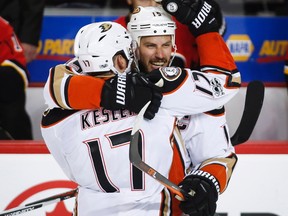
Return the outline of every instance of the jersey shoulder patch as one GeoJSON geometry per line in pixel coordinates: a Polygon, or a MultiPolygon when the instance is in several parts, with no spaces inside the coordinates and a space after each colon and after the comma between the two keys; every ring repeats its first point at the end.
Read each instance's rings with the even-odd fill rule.
{"type": "Polygon", "coordinates": [[[161,73],[163,78],[168,81],[173,81],[177,80],[180,76],[182,72],[182,69],[178,67],[163,67],[159,69],[161,73]]]}
{"type": "Polygon", "coordinates": [[[182,86],[188,76],[186,71],[185,70],[178,67],[161,67],[163,68],[159,68],[159,70],[164,81],[164,86],[162,89],[162,93],[165,94],[169,94],[175,91],[182,86]]]}

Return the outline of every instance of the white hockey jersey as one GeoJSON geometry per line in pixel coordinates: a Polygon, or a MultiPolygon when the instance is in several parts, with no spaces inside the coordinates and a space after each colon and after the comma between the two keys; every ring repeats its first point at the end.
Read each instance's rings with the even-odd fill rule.
{"type": "MultiPolygon", "coordinates": [[[[126,110],[110,111],[104,109],[88,110],[64,110],[55,108],[47,111],[44,115],[42,122],[42,135],[49,149],[68,177],[79,184],[78,207],[79,215],[91,216],[98,215],[159,215],[160,212],[170,215],[168,195],[164,193],[164,186],[147,176],[131,165],[129,161],[129,143],[131,131],[135,120],[135,114],[126,110]]],[[[224,104],[237,93],[238,87],[227,88],[227,76],[223,74],[203,73],[201,72],[167,68],[162,71],[163,76],[166,81],[183,76],[182,82],[177,88],[163,96],[162,104],[155,118],[150,121],[144,121],[141,126],[141,142],[139,146],[144,161],[165,176],[168,177],[172,162],[174,148],[171,144],[172,135],[175,124],[176,117],[181,117],[185,115],[199,113],[216,108],[224,104]],[[217,85],[212,84],[215,80],[217,85]]],[[[190,164],[188,157],[185,161],[187,169],[190,164]]]]}
{"type": "MultiPolygon", "coordinates": [[[[61,64],[51,69],[44,91],[45,99],[49,109],[44,113],[41,126],[42,135],[50,151],[69,178],[79,184],[79,193],[77,197],[77,214],[81,216],[110,215],[120,216],[135,215],[151,216],[160,215],[181,215],[173,210],[173,197],[170,192],[154,179],[146,175],[130,164],[129,157],[129,146],[130,136],[135,119],[135,114],[126,110],[112,111],[92,108],[99,106],[98,102],[91,102],[94,96],[92,90],[99,86],[99,78],[94,86],[93,77],[73,75],[69,67],[61,64]],[[74,81],[79,84],[81,77],[85,80],[85,86],[71,85],[74,81]]],[[[229,157],[234,149],[229,147],[230,142],[222,142],[223,148],[217,146],[204,152],[202,148],[194,144],[193,137],[183,131],[185,146],[181,141],[181,136],[175,135],[174,129],[176,119],[189,115],[201,113],[220,107],[226,103],[238,92],[240,85],[240,76],[230,55],[223,52],[218,59],[213,57],[211,61],[206,61],[201,71],[183,70],[179,68],[164,68],[160,70],[164,80],[164,93],[160,109],[152,121],[143,121],[141,128],[141,140],[139,148],[143,160],[152,167],[172,181],[176,177],[175,184],[180,181],[190,168],[202,168],[206,171],[212,171],[206,165],[211,162],[207,159],[213,156],[229,157]],[[192,162],[190,153],[195,157],[192,162]]],[[[186,125],[186,126],[200,132],[206,128],[195,118],[186,125]]],[[[219,42],[219,47],[223,46],[223,41],[211,34],[206,35],[211,38],[211,47],[219,42]]],[[[230,164],[226,162],[226,157],[218,160],[220,166],[224,165],[230,168],[230,164]]],[[[218,179],[225,189],[228,177],[223,180],[218,179]]],[[[210,45],[203,40],[203,47],[210,45]]],[[[226,126],[219,120],[216,124],[226,126]]],[[[185,126],[185,119],[180,122],[185,126]]]]}

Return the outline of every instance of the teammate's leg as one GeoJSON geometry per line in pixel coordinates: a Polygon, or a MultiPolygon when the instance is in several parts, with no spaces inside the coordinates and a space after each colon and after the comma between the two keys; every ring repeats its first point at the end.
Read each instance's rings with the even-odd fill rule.
{"type": "Polygon", "coordinates": [[[20,139],[32,139],[32,130],[30,118],[27,113],[25,107],[26,97],[26,93],[25,91],[23,78],[21,76],[14,68],[6,66],[1,66],[0,69],[0,127],[4,130],[6,134],[8,133],[11,138],[19,140],[20,139]]]}

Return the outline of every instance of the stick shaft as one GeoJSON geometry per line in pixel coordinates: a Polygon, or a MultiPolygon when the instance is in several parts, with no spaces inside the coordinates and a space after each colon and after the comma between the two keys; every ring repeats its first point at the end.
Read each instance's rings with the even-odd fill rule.
{"type": "Polygon", "coordinates": [[[168,179],[153,168],[144,162],[141,157],[138,150],[138,143],[140,131],[141,122],[142,122],[144,117],[143,117],[146,110],[150,102],[148,102],[141,110],[137,116],[132,132],[130,141],[129,158],[131,163],[139,169],[153,178],[163,185],[171,190],[176,195],[175,197],[180,200],[185,200],[184,193],[186,193],[180,189],[177,185],[170,181],[168,179]]]}
{"type": "Polygon", "coordinates": [[[78,190],[77,188],[70,191],[51,196],[37,201],[24,205],[26,206],[21,206],[17,207],[4,211],[0,213],[0,216],[9,216],[21,214],[35,210],[51,204],[54,203],[56,203],[64,200],[69,199],[76,196],[78,190]]]}
{"type": "Polygon", "coordinates": [[[233,146],[246,142],[250,137],[253,131],[258,119],[259,115],[260,115],[264,99],[265,89],[265,88],[263,83],[259,81],[253,81],[248,84],[246,93],[244,109],[239,125],[234,134],[231,138],[231,141],[233,146]]]}

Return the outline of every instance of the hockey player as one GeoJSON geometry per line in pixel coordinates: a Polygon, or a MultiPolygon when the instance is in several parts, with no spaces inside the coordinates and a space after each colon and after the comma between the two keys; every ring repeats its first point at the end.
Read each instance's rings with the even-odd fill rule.
{"type": "MultiPolygon", "coordinates": [[[[197,45],[195,41],[195,37],[190,33],[187,25],[181,23],[174,17],[172,17],[173,21],[175,22],[177,27],[175,31],[176,36],[175,39],[175,54],[173,59],[171,62],[171,66],[184,67],[194,69],[199,66],[199,57],[197,49],[197,45]]],[[[159,1],[151,0],[126,0],[127,4],[129,8],[129,13],[125,16],[121,16],[114,21],[118,23],[127,28],[127,25],[130,20],[133,10],[139,6],[145,7],[154,6],[159,6],[159,1]]],[[[208,3],[213,5],[216,9],[215,17],[217,21],[219,32],[222,36],[226,30],[226,23],[221,10],[218,3],[214,0],[208,0],[208,3]]]]}
{"type": "MultiPolygon", "coordinates": [[[[54,108],[45,112],[42,121],[42,135],[49,149],[68,177],[79,184],[79,193],[77,199],[77,215],[149,215],[170,214],[169,195],[162,184],[161,185],[152,178],[148,178],[141,172],[130,165],[128,155],[130,132],[135,120],[135,114],[125,110],[111,111],[104,109],[66,110],[54,108]]],[[[164,95],[161,109],[152,121],[144,121],[141,127],[142,135],[141,151],[143,159],[154,168],[167,177],[172,164],[173,150],[170,141],[176,117],[205,111],[217,107],[226,102],[237,93],[239,86],[239,73],[232,74],[227,71],[223,74],[216,71],[207,72],[184,70],[177,68],[163,68],[160,77],[164,83],[163,88],[164,95]],[[217,88],[210,88],[217,82],[217,88]]],[[[125,76],[128,71],[122,64],[129,66],[129,57],[125,51],[130,49],[129,36],[123,27],[114,23],[104,22],[92,24],[79,31],[79,47],[77,60],[82,69],[82,73],[100,77],[107,75],[111,76],[111,71],[117,71],[119,75],[105,82],[109,87],[125,83],[125,76]],[[103,57],[111,70],[105,73],[101,69],[103,57]],[[127,40],[126,47],[119,50],[118,44],[125,45],[122,40],[127,40]],[[107,52],[111,54],[111,58],[107,58],[107,52]],[[93,71],[96,67],[100,71],[93,71]],[[111,46],[118,47],[112,50],[111,46]]],[[[192,185],[197,193],[209,193],[209,202],[216,202],[219,192],[219,184],[212,175],[203,175],[195,173],[193,175],[197,181],[192,181],[192,185]]],[[[94,87],[87,82],[86,88],[93,92],[94,87]]],[[[74,60],[68,64],[73,68],[77,66],[74,60]]],[[[51,81],[49,79],[45,88],[49,87],[51,81]]],[[[187,172],[191,163],[186,164],[187,172]]],[[[45,95],[47,102],[48,98],[52,95],[45,95]]],[[[77,95],[70,95],[70,97],[77,97],[77,95]]],[[[210,209],[213,213],[216,210],[210,209]]],[[[188,193],[191,188],[187,188],[188,193]]]]}
{"type": "MultiPolygon", "coordinates": [[[[183,181],[186,181],[185,185],[183,182],[183,187],[187,187],[187,180],[190,184],[191,182],[191,187],[197,187],[197,189],[198,193],[201,194],[201,192],[200,190],[204,184],[207,191],[209,189],[210,192],[208,193],[211,194],[207,197],[203,199],[206,201],[200,200],[199,201],[199,197],[194,200],[190,201],[190,206],[188,205],[187,207],[187,203],[188,202],[184,203],[184,209],[186,205],[187,212],[189,208],[190,209],[194,210],[191,212],[193,213],[193,211],[204,211],[209,212],[209,214],[215,212],[216,202],[218,194],[219,191],[220,192],[220,188],[218,192],[217,192],[215,193],[216,188],[215,186],[209,184],[212,183],[208,181],[208,183],[206,182],[208,179],[201,180],[202,177],[196,175],[201,175],[198,173],[199,174],[195,173],[194,174],[187,176],[190,177],[183,181]],[[194,206],[194,202],[196,202],[197,207],[191,206],[192,205],[191,202],[194,206]],[[201,206],[201,209],[198,210],[199,206],[201,206]],[[198,203],[200,202],[204,202],[204,206],[203,203],[198,203]],[[209,199],[209,197],[211,198],[212,196],[212,199],[209,199]],[[208,199],[208,204],[207,202],[208,199]],[[192,177],[193,175],[193,179],[192,177]],[[201,181],[201,184],[200,182],[201,181]],[[202,182],[203,181],[205,182],[202,182]]],[[[181,107],[184,107],[184,110],[189,110],[190,114],[193,114],[193,109],[196,107],[192,108],[191,105],[189,107],[189,102],[190,104],[192,100],[188,98],[187,98],[188,100],[187,101],[179,100],[179,97],[176,98],[172,98],[174,99],[173,103],[173,107],[175,110],[175,106],[174,101],[177,105],[181,105],[181,107]]],[[[44,138],[49,139],[49,133],[50,130],[54,131],[55,129],[43,129],[43,134],[44,138]],[[47,134],[47,130],[48,132],[48,137],[47,134]]],[[[51,115],[54,116],[53,113],[55,113],[55,110],[51,110],[46,117],[43,118],[43,126],[42,126],[43,128],[45,123],[44,119],[45,120],[49,119],[49,114],[51,118],[51,115]]],[[[87,129],[94,126],[93,125],[95,124],[94,122],[91,126],[88,119],[88,116],[86,116],[85,119],[85,124],[89,124],[85,127],[89,127],[87,129]]],[[[163,106],[168,108],[168,111],[171,105],[167,105],[170,104],[165,102],[165,98],[164,96],[163,106]]],[[[202,77],[201,72],[198,71],[194,73],[195,78],[199,77],[198,76],[202,77]]],[[[173,70],[171,72],[168,67],[168,69],[163,69],[163,71],[161,72],[171,73],[173,70]]],[[[54,140],[53,142],[48,140],[47,139],[47,143],[51,143],[49,144],[52,145],[52,143],[59,145],[54,140]]],[[[174,72],[178,73],[182,71],[180,69],[176,69],[174,68],[174,72]]],[[[184,77],[180,76],[179,76],[180,78],[176,79],[178,80],[177,87],[179,84],[179,79],[181,80],[184,77]]],[[[96,120],[95,113],[93,116],[94,120],[92,121],[96,122],[100,119],[96,120]]],[[[53,150],[53,145],[52,147],[50,146],[51,150],[52,148],[51,152],[53,153],[53,151],[57,151],[58,150],[53,150]]],[[[233,61],[230,56],[230,58],[226,59],[228,60],[233,63],[233,61]]],[[[77,68],[74,66],[78,64],[71,64],[71,61],[70,63],[72,67],[73,65],[73,68],[77,68]]],[[[169,165],[168,167],[170,167],[171,163],[169,162],[165,165],[169,165]]],[[[181,114],[179,113],[176,115],[180,115],[182,114],[183,116],[183,111],[181,111],[181,114]]],[[[82,70],[85,69],[85,65],[83,66],[82,64],[82,70]]],[[[101,116],[101,113],[99,113],[100,115],[97,114],[96,116],[101,116]]],[[[85,59],[84,63],[85,62],[90,62],[85,59]]],[[[210,73],[206,74],[203,76],[205,77],[210,73]]],[[[225,163],[225,159],[223,159],[223,164],[225,163]]],[[[73,169],[75,172],[74,168],[76,167],[72,168],[70,166],[70,169],[73,169]]],[[[163,173],[167,173],[167,169],[165,172],[164,170],[163,173]]],[[[104,115],[105,117],[104,113],[102,111],[102,116],[104,115]]],[[[162,134],[160,130],[158,134],[162,134]]],[[[71,138],[71,140],[74,140],[76,138],[71,138]]],[[[200,82],[201,79],[200,79],[196,82],[200,82]]],[[[223,184],[225,185],[225,181],[224,183],[222,181],[222,185],[223,184]]],[[[191,188],[187,188],[188,192],[190,189],[191,188]]],[[[146,143],[148,146],[148,139],[146,143]]],[[[232,150],[230,149],[228,149],[228,152],[232,150]]],[[[108,208],[111,206],[109,205],[106,207],[108,208]]],[[[233,67],[235,67],[234,69],[236,69],[235,64],[233,67]]],[[[91,68],[87,68],[90,70],[91,72],[91,68]]],[[[184,90],[183,89],[182,86],[180,89],[184,90]]],[[[171,95],[166,96],[169,98],[170,96],[171,95]]],[[[161,113],[160,111],[159,115],[161,116],[161,113]]],[[[68,118],[72,118],[74,116],[72,116],[68,118]]],[[[171,126],[170,129],[174,127],[170,125],[171,126]]],[[[120,210],[123,211],[125,211],[125,209],[120,210]]],[[[108,121],[106,118],[105,122],[108,121]]],[[[166,196],[166,200],[168,197],[169,196],[166,196]]],[[[120,203],[116,202],[121,205],[121,201],[120,203]]],[[[186,96],[190,96],[192,95],[188,95],[186,96]]],[[[66,111],[62,111],[60,112],[64,112],[66,111]]],[[[78,133],[74,133],[72,134],[76,134],[78,133]]],[[[89,147],[90,148],[91,148],[90,144],[89,147]]],[[[103,207],[104,203],[103,205],[100,205],[103,207]]],[[[153,215],[155,212],[151,214],[153,215]]],[[[158,115],[155,117],[157,118],[158,115]]],[[[148,151],[149,153],[150,154],[150,151],[148,151]]],[[[172,87],[167,88],[169,89],[170,88],[172,87]]],[[[168,90],[170,91],[172,89],[168,90]]],[[[177,93],[179,91],[178,89],[177,93]]],[[[128,115],[124,116],[127,117],[127,116],[128,115]]],[[[79,118],[79,116],[76,117],[79,118]]],[[[82,127],[84,125],[83,123],[82,127]]],[[[48,146],[50,145],[48,144],[47,144],[48,146]]],[[[101,147],[99,146],[98,146],[99,148],[101,147]]],[[[159,168],[156,166],[155,166],[155,167],[159,168]]],[[[159,169],[161,169],[160,166],[159,169]]],[[[78,52],[77,50],[76,53],[78,52]]],[[[164,87],[165,89],[165,84],[164,87]]],[[[100,123],[101,125],[101,120],[100,123]]],[[[163,127],[158,127],[161,128],[163,127]]],[[[73,151],[72,148],[71,150],[73,151]]],[[[152,161],[151,162],[153,165],[152,161]]],[[[195,189],[196,191],[196,188],[194,188],[195,189]]],[[[165,209],[167,210],[166,207],[165,209]]],[[[85,32],[84,30],[83,32],[85,32]]],[[[79,62],[81,62],[80,60],[79,62]]],[[[235,73],[234,75],[236,75],[235,73]]],[[[188,78],[187,80],[189,80],[188,78]]],[[[166,123],[168,123],[167,121],[166,123]]],[[[151,128],[150,126],[149,128],[151,128]]],[[[61,134],[60,132],[59,134],[61,134]]],[[[93,139],[92,137],[91,139],[93,139]]],[[[151,143],[153,143],[152,141],[151,143]]],[[[148,156],[150,157],[150,155],[148,156]]],[[[74,159],[73,161],[75,161],[74,159]]],[[[83,191],[82,193],[84,193],[83,191]]],[[[118,211],[117,209],[116,211],[118,211]]],[[[146,212],[145,214],[147,214],[146,212]]],[[[77,46],[77,43],[76,44],[77,46]]],[[[226,51],[227,53],[227,50],[226,51]]],[[[84,71],[85,73],[85,70],[84,71]]],[[[203,83],[203,80],[202,81],[203,83]]],[[[194,104],[195,106],[195,103],[194,104]]],[[[160,110],[161,111],[161,108],[160,110]]],[[[194,111],[195,113],[195,110],[194,111]]],[[[201,113],[201,110],[200,111],[201,113]]],[[[168,138],[168,135],[167,136],[168,138]]],[[[69,138],[70,140],[70,137],[69,138]]],[[[173,162],[174,164],[174,161],[173,162]]],[[[169,170],[170,168],[168,169],[169,170]]],[[[182,207],[183,209],[183,206],[182,207]]]]}
{"type": "MultiPolygon", "coordinates": [[[[225,188],[227,183],[227,180],[229,180],[231,172],[231,167],[228,167],[228,173],[227,171],[228,176],[225,176],[226,175],[225,171],[223,174],[222,172],[220,176],[217,177],[223,178],[222,181],[221,186],[222,184],[222,192],[225,188]],[[224,178],[223,177],[224,174],[224,178]]],[[[209,166],[212,167],[217,167],[217,164],[218,162],[218,164],[220,163],[221,165],[221,160],[223,160],[222,163],[222,165],[228,161],[229,161],[229,158],[225,159],[226,158],[223,158],[219,161],[215,161],[217,162],[216,164],[214,163],[213,165],[215,166],[209,166]]],[[[235,158],[233,158],[234,157],[230,158],[232,162],[232,163],[227,163],[228,166],[233,165],[233,161],[235,162],[235,158]]],[[[195,161],[199,164],[198,162],[200,161],[205,157],[200,156],[201,159],[198,161],[197,162],[197,156],[196,154],[195,161]]],[[[201,207],[201,212],[203,209],[203,205],[202,208],[201,205],[199,204],[197,204],[199,209],[201,207]]],[[[203,169],[210,169],[206,167],[208,166],[202,166],[203,169]]],[[[207,148],[205,148],[205,154],[207,154],[207,148]]],[[[188,209],[192,209],[194,208],[188,207],[185,208],[188,209]]],[[[224,128],[222,133],[226,132],[225,131],[225,127],[224,128]]],[[[199,131],[200,134],[204,132],[204,131],[199,131]]],[[[196,119],[201,119],[200,117],[196,117],[196,119]]],[[[229,141],[226,140],[224,144],[225,144],[229,141]]],[[[213,146],[213,148],[217,149],[217,147],[213,146]]],[[[215,152],[210,153],[213,155],[215,152]]],[[[204,129],[200,127],[201,130],[203,130],[204,129]]],[[[216,143],[219,140],[215,140],[216,143]]],[[[229,138],[230,137],[226,138],[229,139],[229,138]]],[[[172,215],[177,215],[175,214],[174,214],[172,215]]],[[[222,126],[226,126],[224,125],[223,125],[222,126]]],[[[193,155],[193,150],[192,153],[193,155]]],[[[199,125],[199,123],[197,124],[199,125]]],[[[199,126],[197,127],[199,128],[199,126]]],[[[197,145],[196,146],[197,148],[197,145]]],[[[205,202],[204,203],[205,205],[205,202]]],[[[195,207],[194,209],[195,210],[195,207]]]]}
{"type": "Polygon", "coordinates": [[[25,109],[26,93],[26,89],[28,85],[28,72],[26,66],[26,62],[22,46],[19,41],[11,25],[4,19],[0,16],[0,28],[1,32],[0,37],[0,139],[32,139],[32,131],[30,118],[25,109]]]}
{"type": "MultiPolygon", "coordinates": [[[[237,159],[236,155],[231,151],[227,151],[227,154],[222,154],[221,150],[228,148],[233,149],[230,138],[224,107],[191,116],[186,116],[178,121],[178,125],[187,150],[189,154],[193,169],[204,170],[213,175],[220,181],[221,188],[219,192],[223,193],[227,186],[237,159]]],[[[138,43],[138,52],[139,66],[142,71],[151,71],[156,68],[162,66],[166,66],[169,64],[172,47],[175,47],[175,37],[173,27],[173,23],[167,15],[159,9],[152,7],[138,7],[141,9],[132,13],[131,20],[128,24],[128,28],[133,38],[138,43]]],[[[175,164],[171,168],[169,176],[172,181],[178,184],[184,179],[184,172],[183,165],[175,164]]],[[[185,213],[192,213],[193,209],[189,203],[182,202],[180,206],[185,213]]],[[[213,55],[213,50],[209,47],[212,40],[207,37],[205,43],[206,49],[210,51],[209,55],[213,55]]],[[[202,60],[202,67],[210,65],[205,63],[207,56],[201,54],[202,60]]],[[[172,203],[175,203],[174,213],[178,211],[177,205],[178,201],[174,198],[172,203]]],[[[197,203],[197,208],[201,210],[205,202],[197,203]]],[[[203,52],[204,44],[199,45],[199,51],[203,52]]],[[[174,132],[175,139],[178,136],[177,127],[174,132]]],[[[174,154],[175,157],[182,154],[174,154]]],[[[198,37],[196,33],[196,41],[198,37]]],[[[197,8],[192,9],[197,10],[197,8]]]]}

